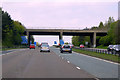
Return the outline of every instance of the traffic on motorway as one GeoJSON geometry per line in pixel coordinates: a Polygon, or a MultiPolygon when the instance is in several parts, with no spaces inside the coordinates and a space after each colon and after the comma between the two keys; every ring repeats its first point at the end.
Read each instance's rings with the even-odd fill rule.
{"type": "MultiPolygon", "coordinates": [[[[98,50],[98,52],[100,52],[106,53],[109,54],[110,53],[111,54],[120,55],[120,45],[109,45],[107,48],[107,50],[103,49],[96,49],[95,48],[90,50],[95,51],[97,52],[96,50],[98,50]]],[[[57,48],[59,46],[60,47],[60,51],[61,53],[66,52],[72,53],[72,48],[77,48],[79,47],[75,47],[73,44],[69,43],[68,44],[64,44],[60,45],[59,43],[59,45],[55,45],[57,48]]],[[[45,51],[50,52],[49,44],[47,42],[43,42],[39,45],[37,46],[40,47],[40,52],[45,51]]],[[[89,50],[91,49],[87,48],[82,44],[80,44],[79,48],[83,48],[81,49],[86,48],[83,50],[89,50]]],[[[30,44],[30,48],[29,46],[30,49],[35,49],[35,45],[34,44],[30,44]]]]}
{"type": "MultiPolygon", "coordinates": [[[[73,51],[71,46],[67,44],[62,45],[60,48],[53,47],[49,47],[49,50],[48,47],[49,43],[42,43],[41,42],[40,47],[35,47],[35,49],[29,49],[13,52],[10,54],[4,55],[3,58],[3,76],[8,78],[9,77],[16,77],[33,78],[70,78],[92,78],[96,80],[96,79],[105,78],[117,78],[118,76],[118,64],[100,59],[94,58],[95,57],[90,57],[86,55],[79,54],[73,51]],[[24,67],[24,69],[20,69],[23,71],[19,71],[20,67],[24,67]],[[20,64],[16,66],[15,64],[12,63],[15,63],[20,64]],[[12,67],[7,67],[6,65],[10,65],[12,67]],[[60,52],[64,49],[63,53],[60,52]],[[19,74],[13,74],[17,72],[19,74]],[[40,50],[43,50],[41,53],[40,50]],[[43,48],[43,49],[41,48],[42,46],[43,48]],[[72,53],[70,52],[71,50],[72,52],[72,53]],[[50,53],[49,51],[50,49],[50,53]],[[11,60],[8,60],[9,59],[11,60]]],[[[78,47],[81,49],[85,49],[86,48],[82,48],[78,47]]]]}

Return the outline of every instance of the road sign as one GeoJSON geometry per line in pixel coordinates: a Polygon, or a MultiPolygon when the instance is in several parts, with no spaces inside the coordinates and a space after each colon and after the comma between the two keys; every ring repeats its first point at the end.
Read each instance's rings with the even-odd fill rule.
{"type": "Polygon", "coordinates": [[[34,42],[35,47],[36,46],[36,42],[34,42]]]}
{"type": "Polygon", "coordinates": [[[54,40],[54,44],[57,44],[56,40],[55,42],[54,40]]]}
{"type": "Polygon", "coordinates": [[[32,44],[32,41],[30,41],[30,44],[32,44]]]}
{"type": "Polygon", "coordinates": [[[64,41],[62,40],[60,40],[60,45],[63,45],[64,43],[64,41]]]}
{"type": "Polygon", "coordinates": [[[22,41],[21,44],[28,44],[28,38],[27,40],[26,36],[21,36],[22,41]]]}

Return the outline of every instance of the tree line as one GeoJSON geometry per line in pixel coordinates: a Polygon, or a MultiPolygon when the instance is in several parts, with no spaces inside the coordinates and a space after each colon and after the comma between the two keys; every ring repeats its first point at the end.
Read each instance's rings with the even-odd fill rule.
{"type": "MultiPolygon", "coordinates": [[[[1,9],[3,8],[0,8],[0,10],[2,17],[2,46],[5,47],[9,47],[22,45],[21,44],[22,41],[21,36],[24,36],[24,33],[26,29],[25,27],[21,22],[12,20],[10,15],[6,12],[1,9]]],[[[32,38],[33,40],[33,37],[32,38]]]]}
{"type": "MultiPolygon", "coordinates": [[[[96,38],[96,42],[97,46],[106,46],[110,45],[114,44],[112,45],[116,44],[120,44],[120,30],[119,32],[120,28],[120,25],[119,27],[120,23],[120,20],[115,21],[113,17],[109,17],[108,21],[106,21],[103,25],[103,22],[100,22],[98,26],[94,26],[89,29],[87,28],[84,29],[87,30],[107,30],[108,31],[106,36],[101,37],[103,36],[97,36],[96,38]]],[[[85,42],[88,42],[90,44],[88,45],[90,48],[91,43],[90,40],[90,36],[73,36],[72,38],[72,42],[75,46],[79,46],[80,44],[84,44],[85,46],[85,42]]]]}

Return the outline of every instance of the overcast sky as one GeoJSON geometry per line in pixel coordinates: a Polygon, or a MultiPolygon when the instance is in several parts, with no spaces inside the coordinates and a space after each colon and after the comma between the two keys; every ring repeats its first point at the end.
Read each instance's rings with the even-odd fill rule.
{"type": "MultiPolygon", "coordinates": [[[[87,27],[90,28],[94,26],[98,26],[101,20],[103,22],[107,21],[110,16],[115,18],[113,19],[117,20],[118,18],[118,0],[83,0],[85,1],[79,0],[16,0],[3,0],[2,2],[2,6],[3,10],[8,12],[13,20],[17,20],[24,24],[26,28],[37,28],[35,29],[42,28],[56,28],[73,29],[82,29],[87,27]]],[[[54,40],[59,41],[58,38],[58,36],[34,36],[35,40],[35,41],[42,42],[44,41],[49,42],[50,45],[52,45],[54,40]]],[[[64,37],[64,39],[65,43],[66,41],[71,42],[71,37],[64,37]]]]}

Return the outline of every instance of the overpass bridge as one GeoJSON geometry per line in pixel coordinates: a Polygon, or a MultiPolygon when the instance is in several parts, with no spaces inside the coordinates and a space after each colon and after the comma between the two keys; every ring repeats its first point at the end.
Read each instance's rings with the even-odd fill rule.
{"type": "Polygon", "coordinates": [[[30,46],[30,35],[59,35],[59,40],[63,39],[63,35],[70,36],[90,36],[91,43],[93,47],[96,47],[96,36],[103,36],[107,35],[107,31],[105,30],[81,30],[67,29],[26,29],[26,32],[25,33],[28,37],[28,43],[30,46]]]}

